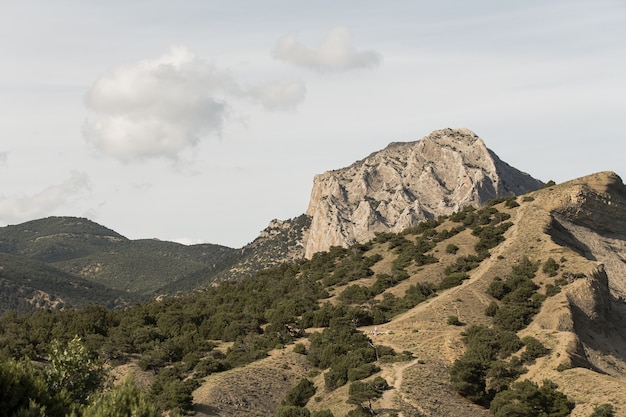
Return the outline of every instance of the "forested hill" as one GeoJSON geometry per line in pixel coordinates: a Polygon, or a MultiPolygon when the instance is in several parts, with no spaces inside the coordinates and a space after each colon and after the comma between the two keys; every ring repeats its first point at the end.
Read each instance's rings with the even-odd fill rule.
{"type": "Polygon", "coordinates": [[[171,286],[184,277],[202,270],[208,277],[205,285],[209,285],[211,276],[233,262],[239,251],[224,246],[208,244],[187,246],[176,243],[149,239],[139,240],[130,240],[111,230],[87,219],[71,217],[51,217],[25,223],[0,228],[0,253],[4,254],[0,279],[4,288],[11,288],[10,297],[0,297],[0,312],[9,309],[75,307],[93,303],[110,307],[158,295],[160,287],[171,286]],[[78,297],[81,288],[85,289],[78,297]],[[116,301],[122,295],[123,300],[116,301]],[[110,295],[105,296],[106,289],[110,295]]]}

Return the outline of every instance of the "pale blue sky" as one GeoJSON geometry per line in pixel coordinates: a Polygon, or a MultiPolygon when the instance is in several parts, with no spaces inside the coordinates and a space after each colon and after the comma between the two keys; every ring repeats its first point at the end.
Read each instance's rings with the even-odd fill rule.
{"type": "Polygon", "coordinates": [[[107,1],[41,1],[3,1],[0,15],[0,226],[53,215],[85,216],[128,237],[218,243],[238,248],[253,240],[272,218],[293,218],[306,210],[314,174],[351,164],[393,141],[415,141],[442,127],[465,127],[474,130],[502,160],[540,179],[560,182],[607,169],[625,177],[626,125],[626,4],[622,1],[362,1],[107,1]]]}

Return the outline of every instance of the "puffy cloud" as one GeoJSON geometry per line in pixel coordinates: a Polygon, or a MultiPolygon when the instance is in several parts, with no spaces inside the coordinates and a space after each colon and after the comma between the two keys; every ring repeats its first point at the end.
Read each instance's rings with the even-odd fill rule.
{"type": "Polygon", "coordinates": [[[20,222],[46,216],[57,208],[62,206],[76,196],[90,189],[90,182],[86,173],[72,172],[71,176],[61,184],[51,186],[36,194],[25,196],[0,196],[0,221],[6,224],[20,222]]]}
{"type": "Polygon", "coordinates": [[[359,68],[377,67],[382,61],[382,56],[374,50],[359,51],[353,46],[351,33],[344,27],[336,27],[329,32],[316,49],[311,49],[297,41],[295,35],[291,33],[284,36],[279,39],[273,52],[274,57],[303,67],[323,71],[341,71],[359,68]]]}
{"type": "Polygon", "coordinates": [[[184,48],[174,48],[168,53],[154,60],[146,60],[133,65],[119,67],[97,80],[87,94],[86,105],[97,117],[87,119],[83,129],[85,138],[103,152],[123,160],[137,158],[158,156],[175,157],[181,150],[196,143],[212,132],[220,130],[226,109],[226,103],[214,94],[225,84],[230,83],[230,78],[198,58],[184,48]]]}
{"type": "Polygon", "coordinates": [[[253,86],[242,86],[228,73],[218,69],[196,56],[184,47],[177,47],[158,58],[116,68],[96,81],[86,96],[86,106],[92,113],[85,122],[83,129],[84,137],[100,151],[124,161],[154,157],[164,157],[176,159],[181,151],[220,131],[225,121],[230,104],[227,100],[238,98],[248,99],[259,103],[269,110],[289,108],[303,102],[305,89],[302,82],[274,82],[253,86]]]}
{"type": "Polygon", "coordinates": [[[242,95],[259,102],[267,109],[272,110],[289,109],[303,102],[306,94],[306,88],[303,82],[299,81],[278,81],[274,82],[269,82],[249,87],[242,92],[242,95]]]}

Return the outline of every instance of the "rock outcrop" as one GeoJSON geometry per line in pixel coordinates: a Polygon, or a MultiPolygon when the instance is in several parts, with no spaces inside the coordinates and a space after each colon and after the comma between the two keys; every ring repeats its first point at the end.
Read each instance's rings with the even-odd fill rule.
{"type": "Polygon", "coordinates": [[[467,129],[442,129],[434,132],[419,141],[403,143],[392,143],[385,148],[346,168],[327,172],[315,177],[309,205],[306,214],[311,217],[311,224],[305,247],[305,256],[309,259],[315,252],[327,250],[330,246],[346,246],[371,239],[379,232],[399,232],[426,219],[450,214],[468,205],[480,205],[490,199],[502,196],[518,195],[540,188],[542,182],[510,166],[499,159],[476,134],[467,129]]]}

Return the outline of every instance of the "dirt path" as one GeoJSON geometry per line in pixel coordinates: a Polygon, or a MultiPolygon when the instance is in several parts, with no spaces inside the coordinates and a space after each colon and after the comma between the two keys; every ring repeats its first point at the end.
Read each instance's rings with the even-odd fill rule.
{"type": "Polygon", "coordinates": [[[388,413],[395,412],[402,416],[401,410],[397,403],[398,397],[402,397],[401,388],[402,387],[403,375],[404,370],[414,365],[419,361],[416,359],[410,362],[398,363],[394,364],[380,375],[387,380],[391,388],[383,393],[383,397],[378,401],[377,408],[379,413],[388,413]]]}

